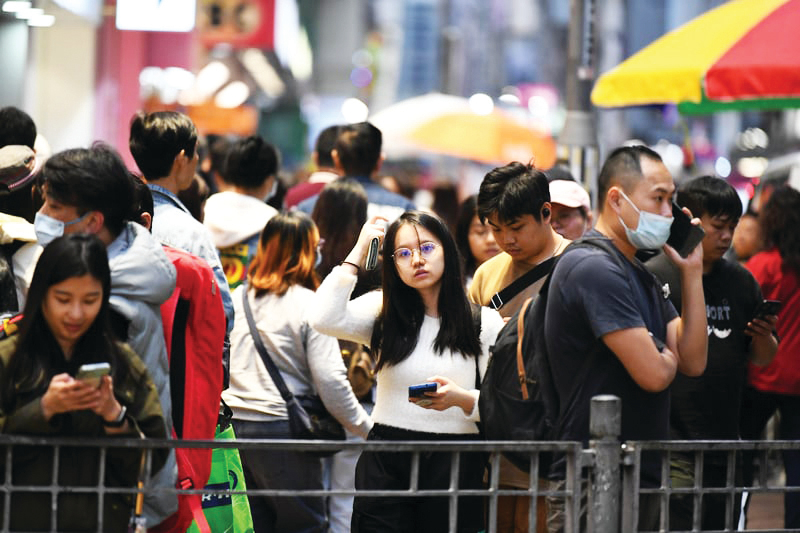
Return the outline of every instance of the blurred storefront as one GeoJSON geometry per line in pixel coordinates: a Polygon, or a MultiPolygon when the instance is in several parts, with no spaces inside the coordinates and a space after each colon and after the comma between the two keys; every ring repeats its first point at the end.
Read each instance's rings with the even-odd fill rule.
{"type": "MultiPolygon", "coordinates": [[[[528,127],[557,137],[564,124],[567,69],[567,32],[570,20],[570,2],[557,0],[34,0],[31,6],[54,18],[49,27],[33,27],[12,12],[0,12],[0,105],[16,105],[30,112],[55,151],[106,140],[127,156],[128,120],[139,109],[181,109],[190,114],[204,133],[261,133],[281,148],[287,168],[303,163],[312,138],[326,125],[364,119],[398,101],[433,91],[464,97],[479,96],[528,127]]],[[[653,146],[662,141],[672,155],[683,149],[694,156],[692,170],[711,169],[723,155],[736,170],[736,142],[740,132],[761,127],[775,146],[790,145],[798,132],[787,124],[787,113],[731,113],[687,119],[667,105],[597,112],[600,154],[628,139],[637,138],[653,146]]],[[[599,74],[661,35],[702,12],[720,4],[722,0],[595,0],[594,70],[599,74]]],[[[1,6],[17,3],[0,0],[1,6]]]]}

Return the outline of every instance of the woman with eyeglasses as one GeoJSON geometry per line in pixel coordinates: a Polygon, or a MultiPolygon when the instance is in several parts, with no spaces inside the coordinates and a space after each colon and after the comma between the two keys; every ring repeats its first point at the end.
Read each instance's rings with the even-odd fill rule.
{"type": "MultiPolygon", "coordinates": [[[[465,294],[458,251],[451,233],[437,216],[409,210],[385,229],[384,219],[373,217],[362,229],[356,244],[341,266],[335,267],[317,291],[310,319],[315,328],[327,334],[369,345],[377,358],[376,400],[369,440],[470,440],[478,438],[478,384],[486,368],[489,348],[504,322],[494,309],[471,307],[465,294]],[[383,240],[383,288],[349,301],[372,238],[383,240]],[[437,390],[409,398],[409,386],[432,383],[437,390]]],[[[448,530],[448,499],[436,497],[417,498],[355,497],[352,532],[439,532],[448,530]]],[[[356,470],[356,488],[363,490],[399,490],[408,488],[412,455],[407,452],[366,452],[360,457],[356,470]]],[[[432,452],[420,454],[419,489],[447,489],[450,482],[450,453],[432,452]]],[[[460,497],[458,504],[458,532],[475,532],[484,529],[483,502],[479,497],[460,497]]],[[[459,472],[459,488],[472,489],[481,488],[486,456],[482,454],[462,454],[459,472]]]]}

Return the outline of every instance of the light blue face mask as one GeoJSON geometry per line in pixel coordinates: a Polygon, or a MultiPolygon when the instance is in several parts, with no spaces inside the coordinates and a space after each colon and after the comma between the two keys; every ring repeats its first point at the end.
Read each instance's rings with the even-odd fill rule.
{"type": "Polygon", "coordinates": [[[34,228],[39,244],[44,247],[57,238],[63,235],[66,227],[76,224],[85,219],[90,213],[89,211],[82,216],[68,222],[64,222],[39,212],[35,214],[34,228]]]}
{"type": "Polygon", "coordinates": [[[618,217],[625,230],[626,235],[630,243],[637,249],[660,249],[668,240],[673,219],[672,217],[666,217],[638,209],[621,189],[620,193],[639,214],[639,221],[636,229],[632,230],[626,226],[621,217],[618,217]]]}

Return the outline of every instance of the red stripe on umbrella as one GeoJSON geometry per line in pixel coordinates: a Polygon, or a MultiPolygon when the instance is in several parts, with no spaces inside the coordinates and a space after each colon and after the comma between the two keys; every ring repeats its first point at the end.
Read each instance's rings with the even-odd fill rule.
{"type": "Polygon", "coordinates": [[[800,92],[800,68],[798,68],[798,54],[800,54],[800,0],[789,0],[767,16],[747,33],[718,60],[707,72],[705,78],[705,92],[709,99],[727,101],[756,98],[772,98],[788,96],[797,96],[800,92]]]}

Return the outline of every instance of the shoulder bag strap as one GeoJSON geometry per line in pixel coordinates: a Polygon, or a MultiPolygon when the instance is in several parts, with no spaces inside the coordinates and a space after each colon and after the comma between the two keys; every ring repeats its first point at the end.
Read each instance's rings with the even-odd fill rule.
{"type": "Polygon", "coordinates": [[[517,367],[522,399],[527,401],[529,396],[526,384],[527,377],[526,376],[523,357],[523,343],[525,326],[524,328],[526,311],[532,300],[532,298],[527,298],[520,309],[517,322],[517,330],[518,338],[516,352],[517,367]]]}
{"type": "Polygon", "coordinates": [[[285,402],[288,403],[293,400],[294,396],[286,385],[279,370],[269,355],[264,345],[256,326],[250,306],[247,294],[248,286],[243,284],[242,297],[245,314],[248,324],[256,349],[261,357],[273,381],[285,402]]]}
{"type": "Polygon", "coordinates": [[[492,297],[490,301],[490,306],[496,310],[501,308],[505,304],[526,288],[550,272],[555,258],[550,257],[537,265],[532,269],[515,280],[492,297]]]}

